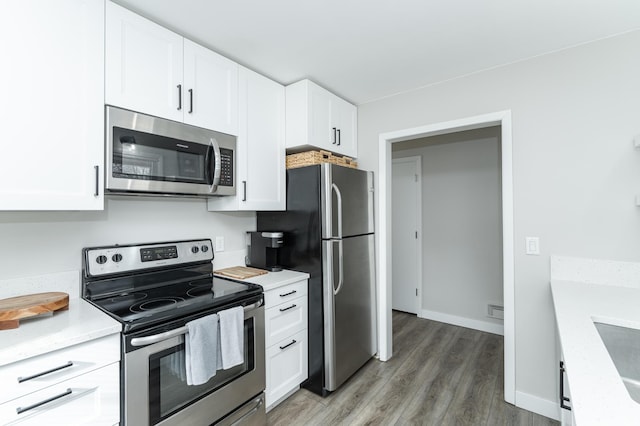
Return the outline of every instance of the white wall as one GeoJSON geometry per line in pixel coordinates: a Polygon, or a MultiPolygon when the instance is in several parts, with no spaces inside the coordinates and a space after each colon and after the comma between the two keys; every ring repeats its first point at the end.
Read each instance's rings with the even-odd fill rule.
{"type": "Polygon", "coordinates": [[[359,162],[362,168],[376,171],[378,166],[378,135],[382,133],[511,109],[512,113],[515,245],[516,390],[518,394],[540,398],[556,403],[556,357],[554,316],[549,286],[549,254],[583,257],[638,261],[640,257],[640,209],[633,204],[636,193],[640,193],[640,152],[634,150],[632,140],[640,131],[640,54],[640,30],[630,33],[445,82],[359,106],[358,116],[359,162]],[[525,236],[538,236],[541,240],[541,256],[524,255],[525,236]]]}
{"type": "Polygon", "coordinates": [[[105,210],[98,212],[0,212],[0,281],[12,278],[26,277],[81,269],[81,249],[88,246],[166,241],[172,240],[225,237],[225,252],[215,254],[217,260],[222,261],[225,256],[245,249],[245,231],[256,229],[255,213],[234,212],[230,213],[208,212],[205,199],[178,199],[116,196],[105,199],[105,210]]]}
{"type": "Polygon", "coordinates": [[[458,317],[461,324],[476,324],[477,321],[488,324],[485,329],[499,329],[503,321],[487,317],[487,303],[503,305],[501,196],[500,165],[500,127],[492,127],[437,136],[392,144],[393,158],[420,156],[422,160],[422,251],[423,255],[422,310],[421,316],[434,319],[441,313],[458,317]]]}

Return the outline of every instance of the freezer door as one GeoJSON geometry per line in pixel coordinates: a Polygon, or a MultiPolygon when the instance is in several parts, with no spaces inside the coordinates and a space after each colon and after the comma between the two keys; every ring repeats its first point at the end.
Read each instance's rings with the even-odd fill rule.
{"type": "Polygon", "coordinates": [[[324,275],[323,273],[325,358],[325,388],[330,391],[334,391],[371,358],[376,353],[375,291],[374,258],[374,236],[370,234],[341,240],[331,240],[323,241],[324,275]]]}
{"type": "Polygon", "coordinates": [[[325,239],[361,235],[374,232],[373,199],[373,173],[365,171],[329,164],[322,164],[321,170],[322,226],[322,238],[325,239]]]}

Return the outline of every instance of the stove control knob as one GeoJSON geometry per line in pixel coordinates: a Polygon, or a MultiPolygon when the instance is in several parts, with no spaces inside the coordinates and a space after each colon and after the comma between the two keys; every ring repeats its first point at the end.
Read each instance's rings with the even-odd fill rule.
{"type": "Polygon", "coordinates": [[[204,253],[206,253],[209,249],[210,248],[206,245],[202,245],[201,247],[201,251],[204,253]]]}
{"type": "Polygon", "coordinates": [[[117,253],[112,256],[112,260],[117,263],[118,261],[119,263],[122,259],[122,255],[118,253],[117,253]]]}
{"type": "Polygon", "coordinates": [[[96,258],[96,262],[99,264],[105,264],[107,261],[108,260],[106,256],[102,255],[101,255],[96,258]]]}
{"type": "Polygon", "coordinates": [[[191,249],[192,253],[196,254],[197,253],[199,252],[199,248],[197,246],[193,246],[191,249]]]}

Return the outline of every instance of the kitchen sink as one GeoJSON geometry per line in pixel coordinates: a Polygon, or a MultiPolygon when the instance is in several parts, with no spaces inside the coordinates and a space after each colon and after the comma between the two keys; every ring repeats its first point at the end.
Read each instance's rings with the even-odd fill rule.
{"type": "Polygon", "coordinates": [[[612,359],[621,378],[629,394],[634,401],[640,403],[640,330],[619,326],[604,323],[594,322],[597,330],[609,354],[612,359]]]}

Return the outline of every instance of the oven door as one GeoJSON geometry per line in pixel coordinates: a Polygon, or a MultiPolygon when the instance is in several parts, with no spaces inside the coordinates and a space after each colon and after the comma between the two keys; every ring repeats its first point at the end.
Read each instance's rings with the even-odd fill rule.
{"type": "Polygon", "coordinates": [[[210,425],[262,392],[265,388],[264,309],[261,301],[253,305],[245,307],[244,334],[245,363],[226,370],[220,370],[205,384],[194,386],[187,385],[184,369],[185,346],[184,341],[184,324],[194,318],[187,318],[171,330],[150,330],[145,334],[137,333],[133,336],[125,336],[125,343],[127,350],[124,356],[123,369],[124,395],[124,424],[132,426],[147,425],[210,425]]]}

